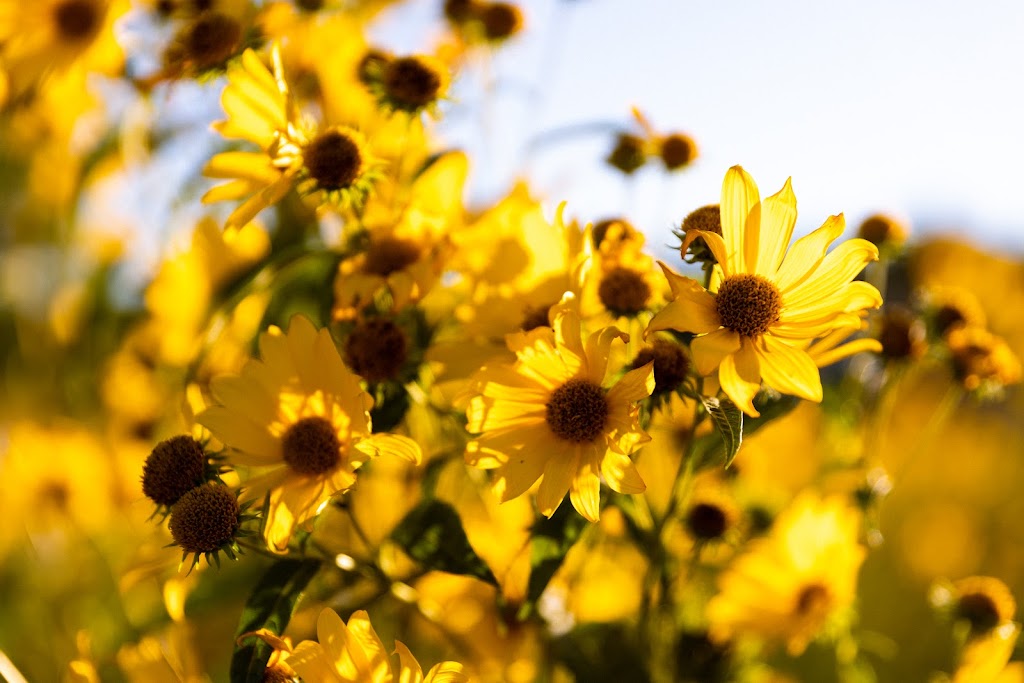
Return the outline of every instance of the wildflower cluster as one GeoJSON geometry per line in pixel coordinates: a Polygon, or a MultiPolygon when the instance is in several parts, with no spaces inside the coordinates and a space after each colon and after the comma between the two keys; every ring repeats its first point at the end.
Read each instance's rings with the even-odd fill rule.
{"type": "MultiPolygon", "coordinates": [[[[949,273],[967,266],[1019,278],[1019,265],[943,242],[912,243],[905,223],[880,213],[847,237],[842,213],[801,232],[792,180],[767,197],[744,167],[723,168],[718,196],[674,196],[675,227],[640,225],[625,213],[594,216],[521,177],[490,197],[473,185],[485,170],[480,150],[455,144],[447,121],[466,109],[474,74],[530,30],[529,16],[514,3],[437,1],[438,36],[419,52],[400,52],[381,37],[382,18],[410,9],[385,1],[213,1],[0,0],[0,289],[0,342],[9,393],[0,403],[0,558],[5,614],[0,620],[0,674],[19,669],[35,679],[412,682],[873,680],[925,670],[959,683],[1021,674],[1011,657],[1018,636],[1011,553],[983,557],[970,512],[928,494],[943,472],[973,471],[960,491],[999,489],[995,454],[1011,430],[1022,331],[976,286],[949,273]],[[897,649],[926,620],[941,657],[897,649]],[[108,229],[123,222],[162,253],[144,259],[108,229]],[[896,623],[890,603],[914,591],[931,605],[896,623]],[[140,177],[172,194],[158,212],[138,199],[140,177]],[[82,131],[97,107],[107,114],[92,138],[82,131]],[[949,452],[978,454],[971,464],[941,460],[949,452]],[[45,597],[12,589],[32,580],[45,597]]],[[[690,134],[660,131],[638,109],[616,126],[606,163],[628,177],[656,157],[664,174],[685,173],[700,157],[690,134]]]]}

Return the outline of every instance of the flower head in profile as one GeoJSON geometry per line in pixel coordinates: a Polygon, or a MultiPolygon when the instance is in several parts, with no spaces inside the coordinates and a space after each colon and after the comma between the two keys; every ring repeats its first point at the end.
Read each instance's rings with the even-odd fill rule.
{"type": "Polygon", "coordinates": [[[373,627],[366,611],[360,610],[353,613],[346,624],[333,609],[322,610],[317,621],[317,641],[303,641],[293,648],[287,638],[281,638],[265,629],[243,635],[260,638],[275,648],[275,666],[284,671],[293,671],[307,681],[345,683],[465,683],[469,680],[460,663],[447,661],[435,665],[425,675],[417,660],[403,643],[395,641],[395,653],[399,658],[397,670],[389,659],[383,644],[373,627]]]}
{"type": "Polygon", "coordinates": [[[591,522],[599,519],[601,475],[615,492],[641,494],[646,487],[628,455],[651,438],[640,428],[636,402],[649,396],[654,388],[653,362],[630,371],[608,388],[611,342],[627,337],[615,327],[606,327],[590,335],[584,345],[575,299],[567,297],[551,309],[551,325],[508,335],[508,348],[518,356],[513,364],[499,363],[483,367],[470,381],[470,402],[467,410],[468,430],[480,434],[467,445],[466,460],[473,466],[497,469],[499,493],[504,501],[522,495],[540,478],[537,501],[541,513],[551,517],[568,491],[572,505],[591,522]]]}
{"type": "MultiPolygon", "coordinates": [[[[755,181],[739,166],[731,168],[725,177],[720,205],[722,234],[697,230],[692,235],[703,239],[717,261],[722,276],[715,292],[709,292],[694,280],[677,275],[663,265],[675,299],[652,319],[647,332],[669,329],[696,334],[691,346],[696,370],[704,376],[716,370],[723,392],[748,415],[759,416],[752,402],[762,382],[778,391],[815,401],[823,399],[818,366],[808,349],[817,341],[843,329],[845,334],[860,328],[863,311],[881,305],[880,293],[870,284],[852,279],[871,261],[877,259],[877,247],[863,239],[850,239],[828,253],[828,246],[844,232],[843,215],[831,216],[819,229],[789,245],[796,220],[796,200],[788,180],[778,193],[761,201],[755,181]]],[[[846,347],[829,349],[831,362],[866,347],[856,340],[846,347]]]]}
{"type": "Polygon", "coordinates": [[[228,66],[228,83],[222,96],[222,105],[229,118],[215,126],[224,137],[248,140],[262,148],[259,152],[231,151],[216,154],[203,171],[208,176],[230,181],[209,190],[202,200],[208,202],[247,198],[229,217],[228,226],[243,226],[264,209],[278,202],[294,187],[303,195],[316,195],[319,202],[330,202],[342,208],[363,203],[378,175],[378,165],[364,136],[353,128],[341,125],[319,127],[300,122],[294,108],[282,68],[279,50],[275,48],[273,52],[274,74],[269,70],[251,49],[245,51],[240,60],[228,66]]]}
{"type": "Polygon", "coordinates": [[[707,612],[712,639],[721,642],[740,636],[785,643],[789,652],[794,655],[801,653],[839,611],[851,605],[855,596],[857,575],[866,550],[858,543],[860,521],[858,513],[840,498],[820,499],[813,494],[804,494],[779,516],[767,537],[752,543],[748,552],[736,559],[719,580],[720,592],[708,603],[707,612]]]}
{"type": "Polygon", "coordinates": [[[196,418],[228,448],[230,463],[256,468],[256,474],[242,484],[248,497],[269,496],[263,535],[270,549],[283,552],[296,526],[314,517],[332,496],[353,486],[357,469],[368,459],[383,453],[418,462],[420,455],[419,445],[405,437],[389,434],[371,434],[370,411],[373,399],[360,388],[359,378],[345,366],[327,329],[316,330],[308,319],[294,316],[286,334],[273,327],[259,338],[261,360],[251,360],[239,376],[218,377],[210,384],[215,403],[196,418]]]}

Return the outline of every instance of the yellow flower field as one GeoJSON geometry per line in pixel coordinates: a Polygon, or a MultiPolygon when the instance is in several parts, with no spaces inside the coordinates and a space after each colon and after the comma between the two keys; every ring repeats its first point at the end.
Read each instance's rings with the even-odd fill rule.
{"type": "Polygon", "coordinates": [[[754,165],[722,164],[710,194],[674,183],[714,157],[698,131],[629,106],[618,120],[538,132],[515,107],[537,114],[550,91],[519,91],[502,80],[503,57],[532,40],[536,7],[492,0],[0,0],[0,679],[19,682],[617,683],[838,681],[1024,682],[1024,648],[1016,603],[1024,594],[1024,391],[1024,252],[986,250],[960,233],[916,233],[909,221],[888,210],[848,223],[840,203],[822,215],[796,207],[802,177],[759,185],[754,165]],[[614,215],[564,198],[541,153],[581,137],[596,138],[603,152],[573,157],[572,176],[596,168],[638,198],[645,183],[671,188],[671,225],[645,221],[633,202],[614,215]]]}

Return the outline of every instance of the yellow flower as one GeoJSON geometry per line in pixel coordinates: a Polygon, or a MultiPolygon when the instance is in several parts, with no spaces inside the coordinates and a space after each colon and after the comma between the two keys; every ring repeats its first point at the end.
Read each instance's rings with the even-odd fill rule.
{"type": "Polygon", "coordinates": [[[552,326],[508,335],[508,346],[518,356],[514,364],[499,363],[482,368],[470,381],[467,430],[481,434],[467,445],[466,458],[472,466],[498,469],[497,489],[504,501],[520,496],[541,478],[537,499],[541,514],[552,516],[568,490],[572,504],[587,520],[598,521],[601,474],[614,491],[632,494],[643,493],[645,486],[628,454],[651,439],[639,426],[636,402],[650,395],[654,387],[653,362],[631,371],[607,390],[609,348],[615,339],[627,337],[613,326],[592,333],[584,346],[574,299],[567,297],[552,310],[552,326]]]}
{"type": "MultiPolygon", "coordinates": [[[[280,659],[307,681],[349,683],[466,683],[468,679],[461,664],[451,661],[441,662],[430,669],[425,677],[418,662],[405,645],[396,640],[395,649],[399,657],[399,665],[396,671],[390,662],[383,644],[370,622],[367,612],[362,610],[354,612],[346,624],[334,610],[327,608],[320,613],[317,623],[317,636],[319,641],[301,641],[286,657],[280,659]]],[[[262,630],[248,635],[259,637],[279,649],[288,648],[288,641],[262,630]]]]}
{"type": "Polygon", "coordinates": [[[51,71],[66,69],[76,62],[80,62],[87,70],[113,74],[120,68],[124,57],[114,38],[113,25],[116,19],[128,10],[128,3],[123,0],[39,0],[35,2],[24,2],[20,0],[0,0],[0,58],[8,73],[12,93],[22,92],[51,71]]]}
{"type": "Polygon", "coordinates": [[[667,329],[697,333],[691,345],[695,367],[704,376],[717,369],[723,392],[748,415],[759,416],[752,403],[762,381],[775,390],[817,402],[823,397],[817,364],[807,351],[814,341],[841,329],[860,328],[860,312],[881,305],[880,293],[868,283],[851,281],[868,262],[877,259],[877,247],[862,239],[851,239],[826,254],[827,248],[845,229],[842,215],[830,217],[820,228],[795,242],[787,251],[796,219],[796,200],[788,180],[780,192],[760,202],[757,186],[749,175],[737,165],[726,174],[720,202],[723,234],[696,231],[713,253],[721,269],[721,281],[714,294],[703,289],[696,281],[675,274],[663,265],[675,298],[652,320],[647,333],[667,329]]]}
{"type": "Polygon", "coordinates": [[[1017,623],[1008,622],[994,629],[986,637],[969,642],[962,653],[960,662],[951,683],[1024,683],[1024,663],[1018,662],[1008,663],[1019,635],[1020,627],[1017,623]]]}
{"type": "Polygon", "coordinates": [[[752,543],[748,552],[738,558],[719,580],[720,592],[708,603],[707,612],[712,638],[720,642],[739,636],[753,636],[764,640],[785,642],[791,655],[799,654],[837,612],[849,606],[854,600],[858,570],[865,554],[864,548],[858,544],[859,514],[838,497],[821,500],[812,494],[804,494],[778,517],[768,537],[752,543]]]}
{"type": "Polygon", "coordinates": [[[952,355],[952,366],[957,379],[970,391],[979,391],[983,394],[990,393],[998,394],[1003,387],[1021,382],[1022,373],[1021,362],[1002,338],[983,328],[959,325],[947,333],[946,340],[952,355]]]}
{"type": "Polygon", "coordinates": [[[274,326],[259,338],[261,360],[250,361],[238,376],[214,378],[210,388],[216,403],[196,418],[233,452],[232,463],[264,469],[262,473],[243,483],[248,498],[268,494],[269,503],[263,536],[272,550],[284,551],[296,526],[314,517],[332,496],[353,486],[356,470],[369,458],[385,452],[414,462],[420,459],[419,445],[407,438],[390,434],[371,434],[370,411],[373,399],[360,389],[359,380],[343,363],[327,329],[316,330],[310,321],[297,315],[292,320],[286,335],[274,326]]]}
{"type": "Polygon", "coordinates": [[[222,105],[229,118],[215,126],[226,138],[239,138],[255,143],[261,148],[260,152],[230,151],[216,154],[203,170],[207,176],[230,180],[206,192],[202,201],[212,202],[249,197],[229,217],[228,226],[243,226],[264,209],[278,202],[294,187],[303,195],[316,194],[317,203],[329,201],[343,208],[363,203],[377,174],[376,162],[363,135],[351,127],[336,125],[321,128],[300,124],[294,111],[283,72],[279,51],[273,50],[274,70],[273,75],[251,49],[245,51],[240,60],[228,66],[228,83],[222,95],[222,105]]]}

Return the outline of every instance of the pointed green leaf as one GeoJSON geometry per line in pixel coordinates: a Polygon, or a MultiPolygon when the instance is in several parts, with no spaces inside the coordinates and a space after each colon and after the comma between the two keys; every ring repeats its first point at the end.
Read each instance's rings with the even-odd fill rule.
{"type": "Polygon", "coordinates": [[[449,573],[472,576],[496,586],[497,581],[487,564],[477,555],[469,542],[458,514],[452,506],[437,500],[425,500],[406,515],[391,534],[391,539],[401,547],[406,553],[419,562],[427,569],[444,571],[449,573]]]}
{"type": "Polygon", "coordinates": [[[265,572],[253,590],[242,613],[236,633],[236,643],[230,666],[230,679],[232,683],[262,683],[265,668],[272,648],[261,640],[250,638],[238,645],[237,638],[243,634],[265,628],[279,635],[283,633],[302,593],[322,564],[317,560],[302,560],[284,559],[276,562],[265,572]]]}
{"type": "Polygon", "coordinates": [[[736,456],[742,443],[743,433],[743,413],[728,399],[720,399],[713,397],[702,397],[703,404],[722,438],[725,452],[725,468],[729,467],[736,456]]]}
{"type": "Polygon", "coordinates": [[[541,595],[556,572],[561,567],[568,552],[579,539],[583,531],[589,526],[589,522],[570,505],[562,504],[550,518],[540,517],[531,530],[531,570],[528,585],[526,602],[521,606],[518,615],[519,619],[525,619],[531,615],[541,595]]]}

